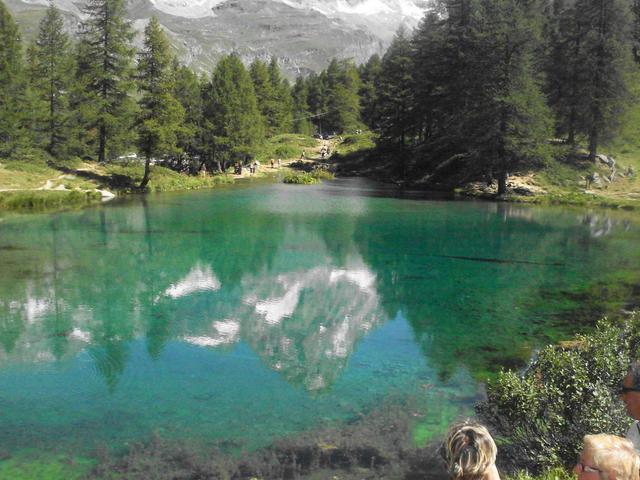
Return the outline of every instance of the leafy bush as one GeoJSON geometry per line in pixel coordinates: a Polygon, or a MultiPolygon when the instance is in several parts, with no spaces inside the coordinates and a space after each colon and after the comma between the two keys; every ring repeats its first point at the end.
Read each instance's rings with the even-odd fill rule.
{"type": "Polygon", "coordinates": [[[516,473],[515,475],[507,477],[507,480],[575,480],[575,475],[569,471],[565,469],[561,468],[553,468],[555,469],[546,470],[539,475],[534,476],[523,470],[516,473]]]}
{"type": "Polygon", "coordinates": [[[312,175],[311,173],[301,172],[292,172],[292,173],[285,175],[282,182],[289,184],[305,184],[307,185],[319,183],[320,180],[312,175]]]}
{"type": "Polygon", "coordinates": [[[86,192],[74,190],[70,191],[32,191],[4,192],[0,193],[0,208],[11,210],[38,210],[55,209],[65,207],[78,206],[100,201],[101,197],[100,193],[94,191],[86,192]]]}
{"type": "Polygon", "coordinates": [[[500,373],[497,380],[488,385],[488,399],[476,408],[485,421],[495,427],[502,440],[501,455],[510,466],[536,471],[559,465],[571,466],[581,448],[582,438],[586,434],[607,432],[620,435],[624,433],[630,422],[615,392],[625,374],[632,358],[637,358],[640,341],[640,315],[635,315],[623,320],[601,320],[592,334],[577,336],[575,341],[545,348],[522,374],[510,371],[500,373]]]}

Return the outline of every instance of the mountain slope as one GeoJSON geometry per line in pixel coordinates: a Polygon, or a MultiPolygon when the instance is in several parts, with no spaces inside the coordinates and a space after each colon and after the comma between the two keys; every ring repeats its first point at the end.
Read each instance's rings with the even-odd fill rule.
{"type": "MultiPolygon", "coordinates": [[[[331,58],[352,58],[357,62],[364,62],[372,53],[381,53],[390,41],[396,29],[401,25],[411,28],[417,24],[424,9],[419,0],[157,0],[128,0],[129,17],[138,32],[142,32],[149,18],[155,15],[165,29],[180,59],[197,70],[208,72],[222,55],[236,51],[247,64],[256,58],[269,59],[272,55],[278,58],[284,71],[290,78],[325,68],[331,58]]],[[[25,33],[25,38],[29,39],[33,37],[48,0],[8,0],[7,4],[25,33]]],[[[56,5],[65,13],[66,27],[71,33],[75,32],[82,16],[82,3],[71,0],[56,0],[56,5]]]]}

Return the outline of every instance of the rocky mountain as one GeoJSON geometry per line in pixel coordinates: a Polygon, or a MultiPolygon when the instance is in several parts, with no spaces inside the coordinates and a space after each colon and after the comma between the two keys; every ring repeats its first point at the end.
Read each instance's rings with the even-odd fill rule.
{"type": "MultiPolygon", "coordinates": [[[[394,32],[402,25],[409,29],[417,25],[426,7],[426,0],[128,0],[129,17],[137,31],[141,32],[151,16],[156,16],[164,28],[181,60],[198,71],[209,71],[222,55],[236,51],[247,64],[256,58],[267,59],[276,55],[285,73],[291,78],[325,68],[331,58],[352,58],[358,63],[366,60],[371,54],[383,52],[393,37],[394,32]]],[[[24,31],[26,39],[33,36],[49,0],[7,0],[7,4],[24,31]]],[[[74,33],[82,17],[82,1],[66,0],[55,0],[55,4],[64,11],[68,30],[74,33]]]]}

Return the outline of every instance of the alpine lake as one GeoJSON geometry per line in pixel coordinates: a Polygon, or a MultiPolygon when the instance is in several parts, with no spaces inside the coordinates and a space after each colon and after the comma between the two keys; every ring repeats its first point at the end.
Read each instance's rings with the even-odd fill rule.
{"type": "Polygon", "coordinates": [[[362,180],[342,179],[315,186],[296,186],[264,182],[224,187],[209,191],[130,197],[85,210],[51,214],[14,215],[0,218],[0,479],[20,474],[42,479],[51,458],[72,458],[78,470],[101,449],[117,451],[155,436],[217,446],[232,452],[257,450],[282,437],[349,422],[387,402],[407,402],[416,413],[412,434],[417,445],[439,437],[452,421],[473,414],[473,405],[484,398],[484,384],[503,368],[523,369],[541,347],[589,330],[601,316],[635,307],[640,296],[640,215],[630,212],[430,199],[419,193],[403,193],[362,180]]]}

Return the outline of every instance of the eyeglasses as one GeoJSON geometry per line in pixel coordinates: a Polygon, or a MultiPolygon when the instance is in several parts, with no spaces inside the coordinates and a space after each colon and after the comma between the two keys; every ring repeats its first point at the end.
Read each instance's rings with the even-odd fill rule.
{"type": "Polygon", "coordinates": [[[640,388],[632,387],[627,387],[622,385],[617,388],[617,395],[621,395],[632,392],[640,392],[640,388]]]}
{"type": "Polygon", "coordinates": [[[579,470],[580,472],[589,473],[599,473],[602,471],[598,469],[597,468],[586,465],[580,461],[579,461],[576,466],[579,470]]]}

